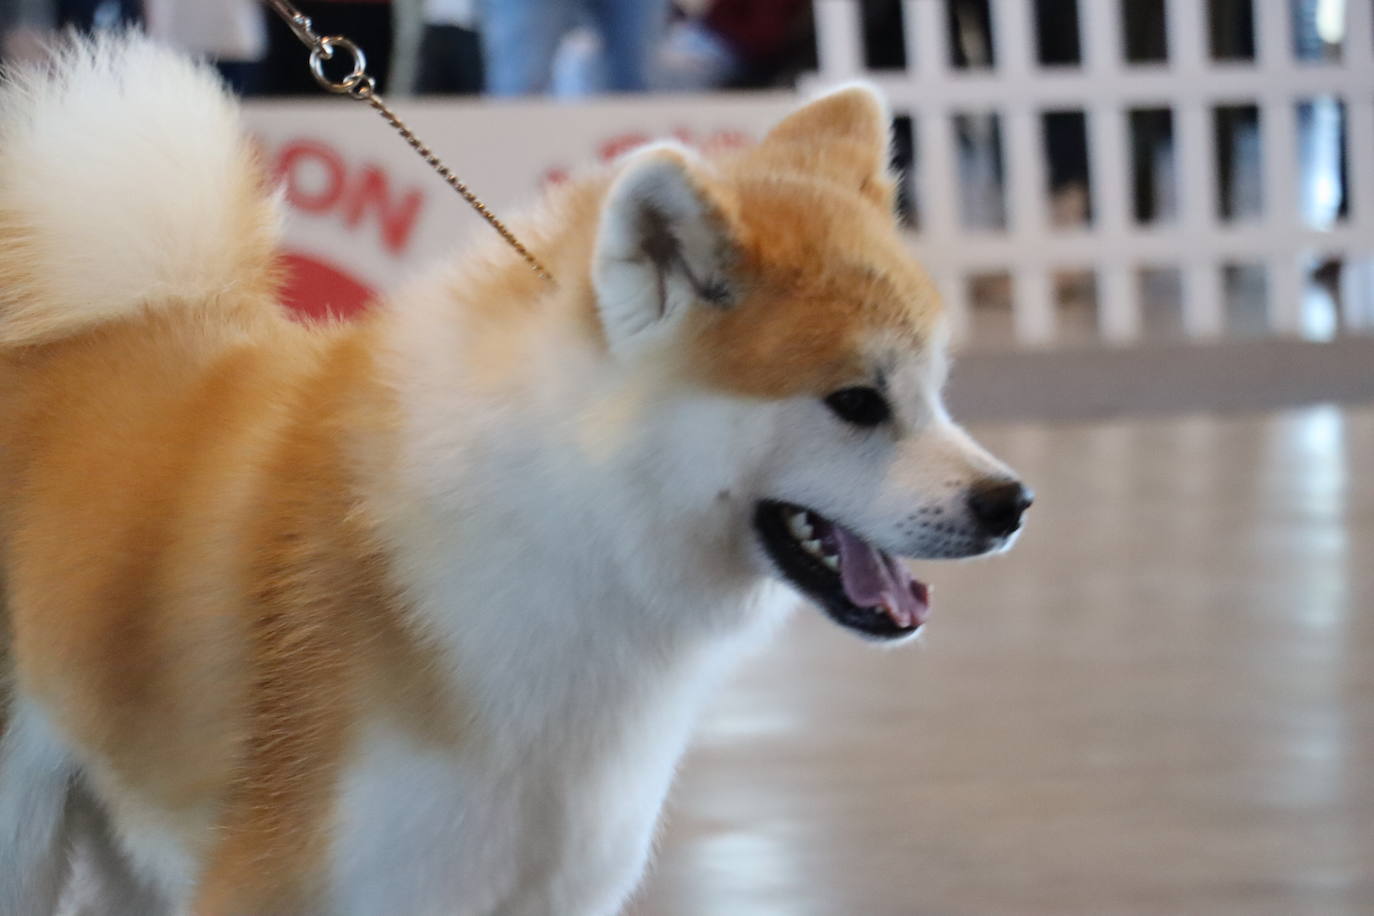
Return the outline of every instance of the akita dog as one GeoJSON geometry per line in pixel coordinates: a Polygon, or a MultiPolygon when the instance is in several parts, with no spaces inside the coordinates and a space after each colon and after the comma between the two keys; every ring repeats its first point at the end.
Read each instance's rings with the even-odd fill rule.
{"type": "Polygon", "coordinates": [[[949,419],[941,403],[947,329],[932,284],[908,255],[892,215],[887,111],[870,89],[846,87],[798,108],[752,149],[708,160],[675,145],[651,145],[560,191],[515,229],[557,278],[550,285],[496,240],[350,323],[308,326],[288,318],[275,299],[278,214],[232,100],[207,71],[136,37],[70,45],[51,66],[15,75],[0,99],[0,554],[3,566],[6,684],[0,758],[0,913],[52,914],[78,847],[104,914],[453,916],[457,914],[606,914],[620,909],[645,867],[659,811],[704,692],[803,595],[841,625],[877,642],[910,638],[927,618],[928,594],[897,558],[962,558],[1006,548],[1031,500],[1026,488],[949,419]]]}

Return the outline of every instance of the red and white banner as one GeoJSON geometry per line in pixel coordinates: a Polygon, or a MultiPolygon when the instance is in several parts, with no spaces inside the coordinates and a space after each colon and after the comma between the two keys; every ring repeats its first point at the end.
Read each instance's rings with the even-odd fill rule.
{"type": "MultiPolygon", "coordinates": [[[[342,99],[284,103],[251,103],[246,116],[282,189],[288,212],[285,258],[290,275],[287,301],[308,314],[350,314],[434,261],[454,254],[473,233],[491,231],[381,118],[364,105],[342,99]]],[[[402,118],[501,216],[535,199],[542,187],[648,141],[670,137],[705,150],[752,141],[796,103],[794,95],[772,94],[612,98],[573,104],[542,101],[456,103],[421,101],[397,103],[402,118]]]]}

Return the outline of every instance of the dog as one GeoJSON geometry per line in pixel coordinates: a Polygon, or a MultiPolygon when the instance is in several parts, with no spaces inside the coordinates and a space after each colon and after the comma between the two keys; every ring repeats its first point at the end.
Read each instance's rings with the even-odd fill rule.
{"type": "Polygon", "coordinates": [[[953,422],[941,404],[948,330],[935,289],[907,252],[893,216],[886,107],[872,89],[847,85],[799,106],[753,147],[708,160],[676,144],[648,145],[557,191],[513,227],[557,279],[550,284],[501,243],[482,244],[349,323],[292,320],[277,301],[278,206],[230,97],[209,71],[137,36],[72,41],[47,67],[14,74],[0,97],[0,566],[4,589],[3,736],[0,740],[0,913],[30,916],[55,912],[77,851],[100,914],[452,916],[456,914],[607,914],[620,910],[645,870],[660,809],[704,695],[805,598],[841,626],[881,644],[910,639],[926,622],[930,594],[898,558],[962,558],[1006,549],[1020,529],[1031,492],[953,422]]]}

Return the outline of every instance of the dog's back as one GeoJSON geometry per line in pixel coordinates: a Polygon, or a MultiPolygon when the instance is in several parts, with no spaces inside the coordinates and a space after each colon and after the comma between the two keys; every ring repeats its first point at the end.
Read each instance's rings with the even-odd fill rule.
{"type": "MultiPolygon", "coordinates": [[[[291,321],[274,301],[275,207],[231,101],[209,72],[135,37],[69,44],[49,69],[18,74],[0,93],[0,328],[0,570],[6,586],[3,650],[8,671],[0,765],[0,913],[51,913],[71,841],[110,843],[103,828],[74,835],[91,814],[117,818],[123,852],[97,850],[96,859],[131,853],[164,884],[106,904],[110,912],[151,912],[154,899],[185,901],[194,882],[203,905],[215,910],[217,889],[284,885],[262,875],[297,870],[316,843],[308,828],[323,816],[312,773],[334,760],[356,671],[344,670],[354,610],[387,604],[374,552],[361,525],[349,525],[356,455],[340,456],[341,428],[378,435],[360,391],[371,372],[366,325],[308,328],[291,321]]],[[[232,911],[284,911],[290,903],[238,896],[232,911]]],[[[369,619],[355,638],[376,643],[385,620],[369,619]]]]}

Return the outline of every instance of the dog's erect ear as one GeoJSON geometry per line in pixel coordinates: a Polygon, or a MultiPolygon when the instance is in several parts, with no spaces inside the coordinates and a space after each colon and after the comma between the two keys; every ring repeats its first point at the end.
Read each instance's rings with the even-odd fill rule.
{"type": "Polygon", "coordinates": [[[735,298],[734,270],[738,257],[738,237],[726,203],[711,185],[710,168],[684,147],[660,143],[631,154],[608,193],[601,215],[593,275],[603,326],[613,351],[623,352],[669,328],[693,305],[729,309],[735,298]]]}
{"type": "Polygon", "coordinates": [[[800,141],[810,143],[821,143],[833,140],[845,140],[864,144],[885,162],[889,139],[890,116],[884,101],[875,89],[863,83],[854,83],[833,90],[805,103],[772,128],[764,141],[800,141]]]}
{"type": "Polygon", "coordinates": [[[823,173],[853,187],[884,206],[891,206],[894,183],[889,174],[891,115],[883,98],[869,85],[858,83],[838,88],[803,105],[778,123],[766,136],[762,146],[781,155],[794,166],[815,173],[823,173]]]}

